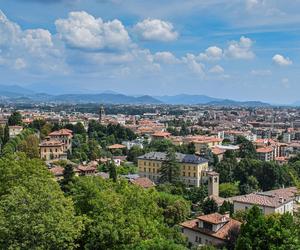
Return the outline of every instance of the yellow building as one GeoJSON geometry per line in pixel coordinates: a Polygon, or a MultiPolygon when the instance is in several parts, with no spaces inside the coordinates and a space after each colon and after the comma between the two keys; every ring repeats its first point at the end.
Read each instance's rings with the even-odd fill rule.
{"type": "MultiPolygon", "coordinates": [[[[202,175],[203,171],[208,170],[208,161],[201,157],[195,155],[176,153],[176,158],[181,168],[181,181],[189,186],[195,186],[199,187],[201,183],[202,175]]],[[[139,175],[142,177],[147,177],[156,183],[159,182],[160,176],[160,169],[162,165],[166,158],[166,153],[162,152],[151,152],[139,157],[138,158],[138,163],[139,175]]]]}

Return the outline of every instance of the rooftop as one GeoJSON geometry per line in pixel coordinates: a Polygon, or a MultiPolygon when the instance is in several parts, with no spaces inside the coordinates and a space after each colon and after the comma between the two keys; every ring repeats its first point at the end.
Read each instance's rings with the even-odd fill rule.
{"type": "MultiPolygon", "coordinates": [[[[217,238],[223,240],[227,240],[227,237],[230,231],[231,230],[236,227],[238,228],[241,226],[241,222],[238,221],[231,218],[227,218],[227,220],[225,224],[219,230],[215,232],[208,229],[203,228],[199,228],[198,226],[199,218],[187,221],[186,221],[180,224],[183,227],[191,230],[217,238]]],[[[204,216],[209,216],[219,218],[219,216],[223,216],[225,215],[213,214],[211,215],[206,215],[204,216]]]]}
{"type": "Polygon", "coordinates": [[[246,203],[250,204],[263,206],[276,208],[281,206],[281,205],[291,201],[292,200],[293,200],[297,193],[297,189],[294,187],[289,187],[291,188],[286,188],[268,191],[266,192],[261,192],[253,193],[246,195],[238,196],[230,198],[235,202],[246,203]]]}
{"type": "MultiPolygon", "coordinates": [[[[176,160],[177,158],[178,162],[183,163],[198,164],[207,163],[208,161],[207,159],[197,156],[198,155],[188,154],[176,153],[176,160]]],[[[150,152],[148,153],[143,155],[139,157],[138,158],[138,159],[151,160],[155,160],[162,161],[166,160],[166,153],[164,152],[150,152]]]]}

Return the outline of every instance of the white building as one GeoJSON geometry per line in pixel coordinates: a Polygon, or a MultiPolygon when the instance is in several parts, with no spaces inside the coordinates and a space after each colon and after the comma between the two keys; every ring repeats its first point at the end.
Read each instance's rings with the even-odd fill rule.
{"type": "Polygon", "coordinates": [[[250,208],[255,205],[258,206],[265,215],[274,213],[278,213],[282,214],[288,212],[293,214],[295,202],[300,200],[299,195],[297,195],[297,190],[294,186],[289,188],[286,188],[268,191],[266,192],[259,192],[230,198],[234,205],[234,212],[239,211],[244,211],[250,208]]]}
{"type": "Polygon", "coordinates": [[[200,216],[195,219],[186,221],[180,224],[182,228],[182,233],[187,237],[189,242],[192,246],[211,245],[215,246],[220,247],[226,244],[228,240],[229,232],[235,229],[239,230],[241,223],[238,221],[230,218],[228,214],[224,215],[217,213],[205,215],[200,216]]]}

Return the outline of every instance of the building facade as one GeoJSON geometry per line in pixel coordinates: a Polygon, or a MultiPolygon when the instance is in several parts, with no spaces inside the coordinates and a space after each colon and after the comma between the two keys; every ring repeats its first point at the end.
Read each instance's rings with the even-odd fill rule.
{"type": "MultiPolygon", "coordinates": [[[[180,177],[182,182],[189,186],[194,186],[199,187],[201,183],[202,176],[204,171],[208,169],[208,161],[201,157],[194,155],[176,153],[176,158],[180,166],[181,171],[180,172],[180,177]]],[[[160,170],[164,161],[166,160],[166,153],[162,152],[151,152],[139,157],[138,158],[138,165],[139,175],[142,177],[147,177],[156,183],[158,183],[161,177],[160,170]]]]}
{"type": "Polygon", "coordinates": [[[64,151],[64,143],[63,143],[59,141],[52,140],[48,141],[46,140],[39,144],[40,150],[40,158],[46,161],[58,159],[65,159],[67,158],[67,154],[64,151]]]}
{"type": "Polygon", "coordinates": [[[180,224],[182,228],[182,233],[188,238],[188,242],[193,246],[213,245],[220,248],[226,244],[228,240],[228,236],[231,230],[239,230],[241,223],[238,221],[230,218],[228,214],[222,215],[218,213],[214,213],[212,214],[204,215],[200,216],[195,219],[184,222],[180,224]]]}

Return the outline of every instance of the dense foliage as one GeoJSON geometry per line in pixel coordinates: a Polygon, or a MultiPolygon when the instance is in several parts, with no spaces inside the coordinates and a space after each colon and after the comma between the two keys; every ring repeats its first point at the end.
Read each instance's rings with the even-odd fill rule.
{"type": "Polygon", "coordinates": [[[5,157],[0,159],[0,249],[73,249],[77,246],[76,242],[81,233],[83,226],[81,218],[75,215],[73,204],[70,198],[65,198],[58,185],[51,176],[49,172],[42,162],[38,160],[31,160],[22,155],[5,157]]]}
{"type": "Polygon", "coordinates": [[[249,210],[249,211],[246,215],[246,220],[241,229],[240,234],[237,241],[236,250],[271,250],[275,249],[282,250],[286,249],[295,250],[300,248],[300,229],[292,215],[287,213],[282,215],[278,214],[268,215],[270,216],[264,216],[258,207],[255,206],[249,210]]]}

